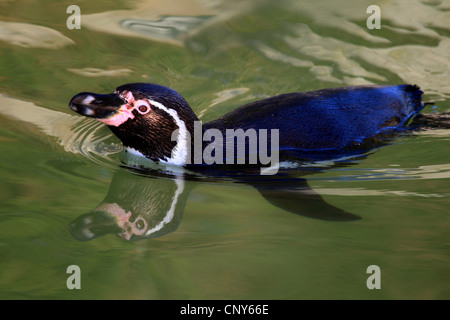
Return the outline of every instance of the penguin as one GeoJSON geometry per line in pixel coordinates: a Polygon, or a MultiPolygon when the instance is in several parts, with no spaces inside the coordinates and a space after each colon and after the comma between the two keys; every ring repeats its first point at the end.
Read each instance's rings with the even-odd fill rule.
{"type": "MultiPolygon", "coordinates": [[[[261,154],[261,140],[265,139],[267,152],[276,153],[278,160],[313,161],[331,159],[363,153],[388,141],[397,133],[406,129],[409,122],[420,113],[424,106],[422,102],[422,92],[418,86],[406,84],[396,85],[371,85],[331,88],[314,91],[282,94],[246,104],[216,119],[202,124],[185,99],[175,90],[162,85],[147,83],[131,83],[117,87],[112,94],[99,94],[88,92],[79,93],[70,100],[69,108],[84,116],[94,118],[103,123],[122,141],[125,152],[133,158],[147,159],[153,162],[170,164],[187,167],[195,165],[218,164],[254,164],[252,154],[261,154]],[[206,152],[208,147],[215,162],[211,163],[200,157],[200,161],[195,161],[196,155],[206,152]],[[240,146],[235,136],[228,137],[229,132],[238,132],[245,134],[240,146]],[[243,154],[245,161],[235,162],[237,155],[243,154]],[[228,146],[229,139],[236,141],[235,145],[228,146]],[[269,131],[276,134],[261,136],[269,131]],[[239,148],[243,149],[244,153],[239,153],[239,148]],[[250,131],[256,135],[249,135],[250,131]]],[[[268,164],[259,158],[256,165],[268,164]]]]}

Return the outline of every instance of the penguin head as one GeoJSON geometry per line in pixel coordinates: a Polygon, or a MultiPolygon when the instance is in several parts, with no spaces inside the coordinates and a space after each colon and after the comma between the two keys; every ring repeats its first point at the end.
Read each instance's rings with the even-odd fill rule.
{"type": "Polygon", "coordinates": [[[82,115],[94,118],[107,125],[111,130],[122,142],[126,151],[157,161],[164,161],[176,164],[183,164],[188,156],[189,139],[188,135],[192,135],[195,121],[199,120],[183,97],[174,90],[160,85],[145,83],[132,83],[118,87],[112,94],[98,94],[87,92],[79,93],[72,98],[69,104],[69,108],[82,115]]]}

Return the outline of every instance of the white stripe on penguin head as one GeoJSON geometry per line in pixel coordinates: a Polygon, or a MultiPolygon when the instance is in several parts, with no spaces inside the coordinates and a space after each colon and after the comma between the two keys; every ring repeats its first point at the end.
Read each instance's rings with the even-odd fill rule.
{"type": "Polygon", "coordinates": [[[188,156],[188,152],[187,137],[188,133],[185,122],[180,118],[176,110],[167,108],[162,104],[153,100],[148,100],[150,104],[164,111],[172,117],[178,127],[178,134],[177,141],[176,145],[172,151],[170,159],[166,157],[166,163],[176,165],[182,165],[186,164],[186,160],[188,156]]]}
{"type": "Polygon", "coordinates": [[[162,221],[152,228],[147,231],[146,230],[145,236],[149,236],[156,232],[160,230],[166,225],[170,223],[173,219],[174,217],[177,204],[179,197],[182,193],[184,189],[184,177],[180,177],[176,176],[178,177],[173,181],[176,183],[177,188],[173,196],[171,206],[167,212],[165,216],[162,221]]]}

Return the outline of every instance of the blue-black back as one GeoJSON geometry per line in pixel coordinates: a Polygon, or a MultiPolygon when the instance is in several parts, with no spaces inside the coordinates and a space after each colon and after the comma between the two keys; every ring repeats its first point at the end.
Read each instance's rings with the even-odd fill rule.
{"type": "Polygon", "coordinates": [[[381,133],[400,129],[424,107],[421,101],[422,92],[417,86],[409,85],[397,85],[395,86],[361,86],[327,89],[309,92],[285,94],[250,103],[204,125],[204,129],[217,128],[223,131],[227,129],[279,129],[279,135],[280,149],[296,149],[308,151],[332,150],[362,146],[365,140],[374,138],[381,133]]]}

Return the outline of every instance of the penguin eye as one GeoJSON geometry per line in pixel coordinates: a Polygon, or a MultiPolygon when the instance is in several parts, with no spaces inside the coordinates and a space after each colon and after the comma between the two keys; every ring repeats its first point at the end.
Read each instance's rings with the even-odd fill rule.
{"type": "Polygon", "coordinates": [[[139,100],[134,102],[135,107],[133,108],[136,110],[141,114],[143,115],[147,113],[151,110],[150,105],[144,100],[139,100]]]}
{"type": "Polygon", "coordinates": [[[135,224],[137,229],[141,230],[145,228],[145,222],[144,224],[143,220],[137,220],[135,224]]]}
{"type": "Polygon", "coordinates": [[[137,235],[141,235],[144,234],[147,228],[147,224],[148,225],[145,219],[140,215],[139,215],[134,222],[133,233],[137,235]]]}
{"type": "Polygon", "coordinates": [[[138,107],[140,112],[145,113],[148,109],[148,107],[144,105],[141,105],[138,107]]]}

